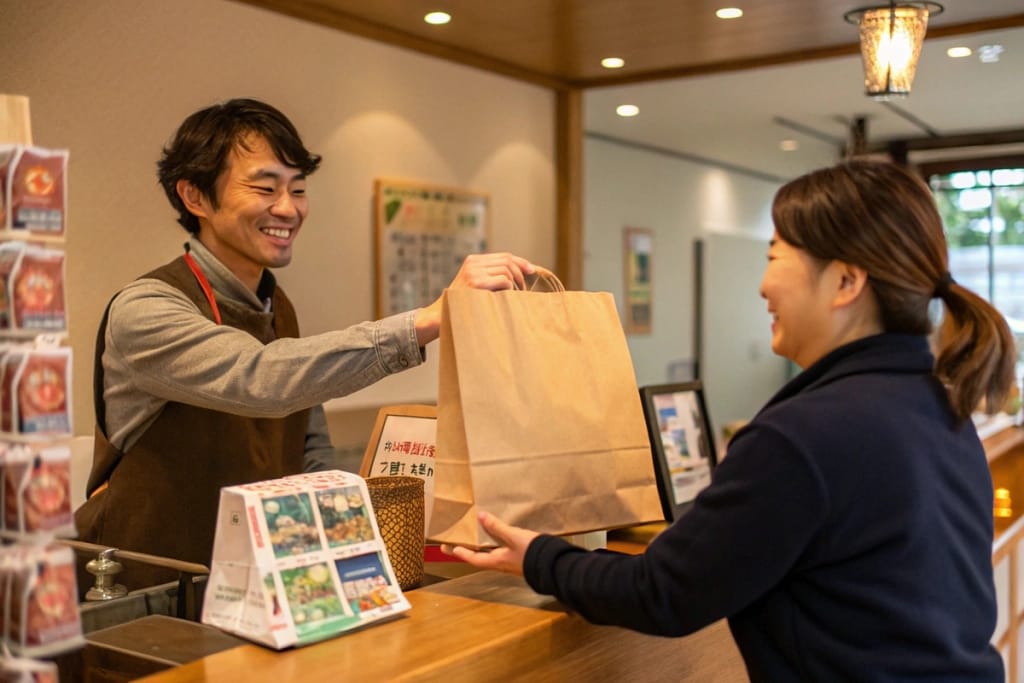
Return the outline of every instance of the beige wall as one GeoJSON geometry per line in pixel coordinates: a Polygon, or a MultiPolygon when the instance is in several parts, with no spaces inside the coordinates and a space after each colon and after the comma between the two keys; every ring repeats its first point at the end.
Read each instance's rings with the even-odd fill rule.
{"type": "MultiPolygon", "coordinates": [[[[278,275],[297,306],[304,333],[316,333],[373,317],[372,182],[380,175],[469,187],[491,194],[493,249],[515,251],[539,263],[554,264],[554,97],[551,91],[358,38],[239,4],[218,0],[33,0],[29,2],[0,1],[0,93],[29,95],[35,144],[70,149],[68,272],[71,342],[74,352],[75,432],[81,435],[92,431],[91,379],[95,329],[107,299],[120,285],[179,253],[185,236],[156,183],[154,169],[161,146],[187,114],[214,101],[241,96],[257,97],[276,105],[294,120],[308,146],[326,159],[310,184],[312,211],[297,245],[295,261],[278,275]]],[[[332,409],[360,408],[383,403],[430,401],[436,397],[436,365],[431,363],[328,406],[332,409]]]]}
{"type": "Polygon", "coordinates": [[[616,295],[622,315],[623,273],[623,227],[641,227],[653,230],[653,317],[651,333],[627,337],[639,385],[660,384],[675,379],[669,375],[669,364],[694,358],[694,240],[701,239],[705,246],[702,380],[713,429],[717,430],[730,421],[751,418],[787,379],[787,362],[771,353],[770,319],[758,291],[772,230],[770,204],[778,184],[692,161],[592,138],[586,140],[584,199],[585,289],[611,291],[616,295]]]}

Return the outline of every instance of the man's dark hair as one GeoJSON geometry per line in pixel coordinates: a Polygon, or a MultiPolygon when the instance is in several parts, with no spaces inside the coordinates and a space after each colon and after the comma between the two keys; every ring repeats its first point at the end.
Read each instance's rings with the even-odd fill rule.
{"type": "Polygon", "coordinates": [[[310,153],[304,146],[296,129],[287,117],[274,107],[254,99],[233,99],[195,112],[182,123],[170,144],[165,148],[157,165],[159,182],[172,205],[179,213],[178,221],[190,234],[198,234],[199,224],[197,217],[190,213],[177,193],[176,185],[179,179],[189,180],[217,209],[216,181],[225,167],[229,153],[236,147],[248,148],[247,142],[250,135],[264,138],[281,162],[308,176],[319,167],[321,157],[310,153]]]}

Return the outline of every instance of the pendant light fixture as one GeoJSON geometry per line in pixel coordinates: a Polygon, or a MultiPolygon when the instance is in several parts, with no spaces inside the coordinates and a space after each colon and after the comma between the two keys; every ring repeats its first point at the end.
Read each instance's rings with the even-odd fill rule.
{"type": "Polygon", "coordinates": [[[936,2],[898,2],[891,0],[888,5],[861,8],[845,13],[844,20],[859,26],[861,54],[864,69],[866,94],[871,98],[882,100],[907,96],[910,92],[929,17],[939,14],[945,9],[936,2]]]}

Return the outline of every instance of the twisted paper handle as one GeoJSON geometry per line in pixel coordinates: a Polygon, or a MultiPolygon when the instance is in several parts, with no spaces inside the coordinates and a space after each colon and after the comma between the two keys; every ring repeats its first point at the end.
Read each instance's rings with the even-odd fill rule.
{"type": "Polygon", "coordinates": [[[523,291],[548,292],[560,292],[565,291],[565,287],[556,275],[548,269],[537,266],[535,272],[525,276],[525,287],[523,291]]]}

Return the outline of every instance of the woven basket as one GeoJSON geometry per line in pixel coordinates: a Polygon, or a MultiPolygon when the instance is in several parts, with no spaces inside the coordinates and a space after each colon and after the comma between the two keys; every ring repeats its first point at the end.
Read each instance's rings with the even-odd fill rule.
{"type": "Polygon", "coordinates": [[[367,477],[366,482],[375,516],[391,563],[400,586],[404,590],[418,586],[422,582],[424,567],[424,480],[415,477],[399,476],[367,477]]]}

